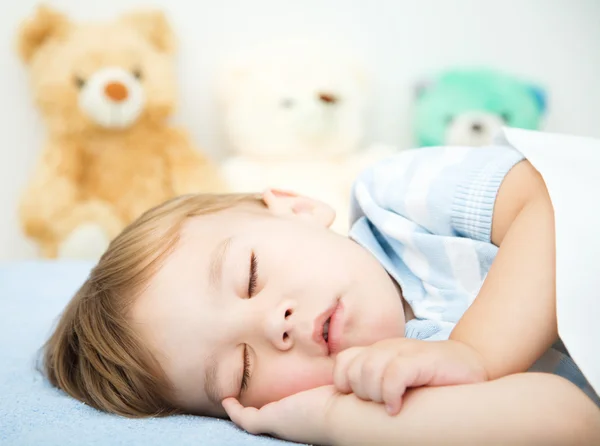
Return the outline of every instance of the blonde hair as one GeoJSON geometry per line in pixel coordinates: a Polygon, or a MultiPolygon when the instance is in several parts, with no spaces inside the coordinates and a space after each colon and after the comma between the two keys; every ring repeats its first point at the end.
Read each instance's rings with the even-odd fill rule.
{"type": "Polygon", "coordinates": [[[128,320],[128,312],[136,297],[161,265],[161,261],[171,252],[178,240],[181,227],[188,218],[217,212],[245,203],[262,204],[260,196],[252,194],[235,194],[215,195],[204,194],[177,197],[144,213],[112,241],[109,247],[65,309],[53,333],[43,347],[43,371],[51,383],[73,397],[100,410],[129,417],[164,416],[182,412],[170,402],[172,388],[158,362],[131,327],[128,320]]]}

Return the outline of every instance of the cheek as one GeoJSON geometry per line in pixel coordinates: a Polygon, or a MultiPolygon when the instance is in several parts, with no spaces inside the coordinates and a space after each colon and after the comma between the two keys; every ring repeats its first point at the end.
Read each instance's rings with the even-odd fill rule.
{"type": "Polygon", "coordinates": [[[404,332],[405,322],[398,317],[390,318],[387,314],[385,318],[378,319],[371,321],[369,329],[365,331],[365,336],[360,345],[370,345],[379,341],[386,339],[398,337],[404,337],[405,333],[404,332]]]}
{"type": "Polygon", "coordinates": [[[257,376],[252,384],[252,388],[243,404],[259,408],[264,405],[302,391],[333,383],[333,362],[328,358],[324,358],[320,361],[315,359],[313,364],[308,364],[309,360],[294,360],[283,357],[269,363],[257,376]]]}
{"type": "Polygon", "coordinates": [[[347,318],[345,329],[346,336],[342,346],[344,349],[349,347],[370,345],[381,340],[396,337],[404,337],[405,321],[401,298],[395,296],[383,293],[384,297],[380,298],[365,299],[358,295],[356,299],[349,299],[346,306],[347,318]]]}

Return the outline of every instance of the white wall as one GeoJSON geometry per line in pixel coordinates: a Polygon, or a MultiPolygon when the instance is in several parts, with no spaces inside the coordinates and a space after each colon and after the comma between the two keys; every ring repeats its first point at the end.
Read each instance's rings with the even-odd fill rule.
{"type": "MultiPolygon", "coordinates": [[[[268,39],[309,33],[346,39],[369,62],[376,81],[376,109],[370,138],[404,147],[409,145],[411,85],[422,74],[454,64],[490,64],[537,80],[549,88],[551,109],[546,125],[548,130],[600,137],[600,0],[517,0],[495,1],[473,0],[223,0],[216,1],[162,0],[154,2],[131,0],[105,0],[94,2],[90,0],[49,0],[48,4],[59,8],[79,19],[109,18],[121,11],[137,5],[156,5],[167,11],[179,35],[180,42],[179,67],[182,104],[176,119],[188,127],[197,144],[216,154],[223,146],[218,129],[218,117],[214,115],[211,91],[212,72],[222,55],[268,39]]],[[[30,257],[34,252],[33,247],[21,237],[14,212],[18,193],[24,184],[43,139],[43,128],[31,102],[24,71],[13,51],[14,34],[18,21],[31,13],[37,2],[30,0],[5,1],[0,8],[0,83],[2,94],[0,102],[0,129],[4,140],[0,148],[0,261],[30,257]]]]}

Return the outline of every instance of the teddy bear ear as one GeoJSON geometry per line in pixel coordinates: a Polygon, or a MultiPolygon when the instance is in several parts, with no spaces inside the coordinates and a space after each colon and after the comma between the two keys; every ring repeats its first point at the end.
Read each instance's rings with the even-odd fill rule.
{"type": "Polygon", "coordinates": [[[533,85],[530,88],[531,93],[536,101],[541,114],[543,114],[546,112],[548,104],[548,99],[547,95],[546,90],[539,86],[533,85]]]}
{"type": "Polygon", "coordinates": [[[54,9],[44,5],[40,5],[34,14],[23,22],[20,27],[17,34],[17,49],[21,58],[25,63],[29,63],[39,48],[52,38],[61,35],[66,32],[70,24],[68,18],[63,14],[54,9]]]}
{"type": "Polygon", "coordinates": [[[419,99],[421,96],[435,85],[435,80],[431,78],[423,78],[419,80],[418,80],[414,86],[413,94],[416,99],[419,99]]]}
{"type": "Polygon", "coordinates": [[[359,84],[363,89],[368,89],[370,86],[371,74],[366,67],[361,61],[357,60],[351,60],[351,64],[355,78],[359,84]]]}
{"type": "Polygon", "coordinates": [[[215,88],[218,101],[224,104],[228,103],[238,97],[240,91],[245,88],[251,72],[251,68],[248,63],[238,59],[231,58],[221,61],[215,77],[215,88]]]}
{"type": "Polygon", "coordinates": [[[147,39],[154,46],[161,52],[170,53],[174,52],[176,44],[175,39],[175,35],[171,26],[164,12],[157,10],[138,10],[126,14],[121,17],[121,22],[126,24],[132,27],[147,39]]]}

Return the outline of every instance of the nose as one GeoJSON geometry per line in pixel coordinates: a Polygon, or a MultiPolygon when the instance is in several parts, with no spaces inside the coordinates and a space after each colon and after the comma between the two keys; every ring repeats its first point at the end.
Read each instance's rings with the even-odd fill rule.
{"type": "Polygon", "coordinates": [[[114,81],[115,82],[110,82],[106,84],[104,89],[107,97],[116,102],[124,101],[128,96],[128,91],[126,87],[122,83],[114,81]]]}
{"type": "Polygon", "coordinates": [[[324,102],[326,104],[330,104],[332,105],[338,102],[338,98],[334,94],[325,92],[321,92],[318,96],[320,101],[324,102]]]}
{"type": "Polygon", "coordinates": [[[289,301],[285,301],[280,303],[277,307],[268,313],[265,323],[266,336],[269,342],[276,348],[282,351],[286,351],[293,347],[294,343],[294,317],[293,315],[294,311],[293,304],[289,301]]]}
{"type": "Polygon", "coordinates": [[[481,133],[483,130],[483,126],[481,123],[477,122],[472,124],[472,128],[473,132],[477,133],[481,133]]]}

